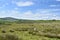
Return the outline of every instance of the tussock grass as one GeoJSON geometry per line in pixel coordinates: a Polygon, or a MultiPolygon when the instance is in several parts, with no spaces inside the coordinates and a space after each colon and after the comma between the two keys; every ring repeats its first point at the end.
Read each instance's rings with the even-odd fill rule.
{"type": "Polygon", "coordinates": [[[4,25],[3,22],[0,27],[0,40],[60,40],[59,37],[60,39],[60,21],[54,21],[56,20],[50,21],[38,21],[40,20],[36,21],[35,23],[35,20],[32,24],[31,21],[29,24],[28,22],[24,23],[23,22],[21,23],[16,22],[10,23],[12,25],[8,25],[7,21],[4,25]]]}

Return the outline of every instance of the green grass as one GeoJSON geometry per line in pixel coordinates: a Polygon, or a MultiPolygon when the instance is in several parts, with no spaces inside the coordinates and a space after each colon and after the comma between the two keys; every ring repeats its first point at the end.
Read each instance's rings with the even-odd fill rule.
{"type": "Polygon", "coordinates": [[[29,21],[26,21],[26,23],[22,21],[22,22],[15,21],[15,22],[7,22],[7,21],[4,21],[2,24],[0,20],[0,40],[4,40],[3,38],[5,38],[5,40],[14,40],[17,39],[17,40],[60,40],[59,38],[60,38],[60,20],[42,20],[40,21],[39,19],[38,21],[34,21],[32,20],[33,22],[30,21],[30,22],[29,21]],[[5,33],[3,31],[5,31],[5,33]],[[7,38],[6,36],[8,36],[7,38]],[[13,38],[10,37],[13,37],[13,38]],[[31,32],[29,33],[29,32],[31,32]],[[54,34],[56,34],[54,35],[54,34]],[[35,29],[34,29],[35,28],[35,29]],[[12,31],[13,31],[13,32],[12,31]],[[52,35],[53,34],[53,35],[52,35]],[[52,36],[51,35],[52,35],[52,36]],[[9,37],[9,38],[8,38],[9,37]],[[14,38],[14,39],[13,39],[14,38]]]}

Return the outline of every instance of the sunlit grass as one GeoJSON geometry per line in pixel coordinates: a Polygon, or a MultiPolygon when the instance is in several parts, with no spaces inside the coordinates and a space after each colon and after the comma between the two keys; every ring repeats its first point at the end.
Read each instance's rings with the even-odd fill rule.
{"type": "MultiPolygon", "coordinates": [[[[17,35],[18,36],[18,38],[21,38],[21,40],[60,40],[59,38],[56,37],[56,38],[53,37],[53,38],[48,37],[50,35],[44,36],[45,35],[45,33],[51,33],[51,34],[55,34],[57,35],[60,34],[60,22],[41,22],[41,23],[37,23],[37,22],[35,23],[35,22],[34,23],[16,23],[16,22],[12,23],[9,26],[8,24],[2,25],[0,26],[0,34],[2,36],[6,35],[6,34],[13,34],[13,35],[17,35]],[[30,35],[29,32],[33,32],[30,35]],[[35,30],[34,28],[36,28],[35,30]],[[28,29],[27,31],[26,29],[28,29]],[[3,31],[5,31],[5,33],[3,31]],[[35,34],[34,34],[35,31],[35,34]],[[38,32],[41,32],[41,33],[38,32]],[[36,31],[38,31],[36,32],[36,31]],[[41,34],[42,33],[42,35],[41,34]]],[[[1,38],[1,37],[0,37],[1,38]]],[[[7,38],[6,38],[7,39],[7,38]]],[[[19,40],[20,40],[20,39],[19,40]]]]}

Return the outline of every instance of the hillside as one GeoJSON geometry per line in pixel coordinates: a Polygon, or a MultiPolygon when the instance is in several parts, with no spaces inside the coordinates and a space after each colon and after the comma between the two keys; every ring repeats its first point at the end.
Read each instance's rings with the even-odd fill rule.
{"type": "Polygon", "coordinates": [[[6,17],[4,18],[0,18],[0,20],[7,21],[14,21],[18,20],[18,19],[10,17],[6,17]]]}
{"type": "Polygon", "coordinates": [[[0,40],[60,40],[60,20],[29,20],[19,19],[8,17],[4,18],[0,18],[0,40]]]}

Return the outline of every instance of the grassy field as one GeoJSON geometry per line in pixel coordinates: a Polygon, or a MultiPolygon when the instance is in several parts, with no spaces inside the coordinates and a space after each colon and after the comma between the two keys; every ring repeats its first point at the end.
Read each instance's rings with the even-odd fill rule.
{"type": "Polygon", "coordinates": [[[18,20],[20,21],[8,22],[10,21],[4,21],[0,20],[0,40],[60,40],[60,20],[38,20],[32,21],[34,20],[29,21],[31,20],[27,21],[26,20],[24,21],[25,20],[22,21],[18,20]]]}

